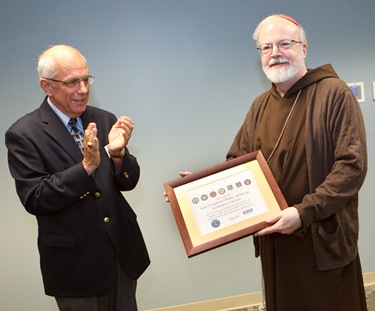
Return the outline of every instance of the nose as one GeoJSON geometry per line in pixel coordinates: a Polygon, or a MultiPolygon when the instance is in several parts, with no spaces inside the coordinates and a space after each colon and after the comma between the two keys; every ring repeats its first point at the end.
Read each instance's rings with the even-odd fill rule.
{"type": "Polygon", "coordinates": [[[276,44],[275,43],[272,47],[271,56],[280,55],[280,50],[278,45],[276,44]]]}
{"type": "Polygon", "coordinates": [[[82,80],[81,79],[79,86],[78,92],[81,93],[86,94],[84,93],[88,93],[89,89],[89,84],[86,83],[82,80]]]}

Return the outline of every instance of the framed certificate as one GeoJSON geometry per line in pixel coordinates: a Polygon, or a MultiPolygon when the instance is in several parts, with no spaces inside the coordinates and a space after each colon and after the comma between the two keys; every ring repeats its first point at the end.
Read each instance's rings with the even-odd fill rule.
{"type": "Polygon", "coordinates": [[[188,257],[190,257],[250,235],[266,227],[264,220],[288,206],[271,172],[261,151],[257,151],[244,155],[165,183],[164,186],[188,257]]]}

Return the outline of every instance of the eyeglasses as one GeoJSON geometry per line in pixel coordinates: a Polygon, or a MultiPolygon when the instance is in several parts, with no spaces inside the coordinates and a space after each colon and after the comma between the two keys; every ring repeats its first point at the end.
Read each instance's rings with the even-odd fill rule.
{"type": "Polygon", "coordinates": [[[274,44],[268,43],[259,45],[257,48],[257,49],[261,55],[266,55],[272,52],[275,45],[279,51],[282,51],[291,49],[294,45],[294,44],[301,43],[303,42],[301,42],[293,40],[282,40],[274,44]]]}
{"type": "Polygon", "coordinates": [[[50,78],[44,78],[44,79],[55,82],[59,82],[70,88],[76,88],[80,86],[81,81],[83,81],[85,85],[86,86],[91,85],[94,81],[95,78],[93,76],[89,75],[88,75],[81,78],[73,78],[63,81],[50,78]]]}

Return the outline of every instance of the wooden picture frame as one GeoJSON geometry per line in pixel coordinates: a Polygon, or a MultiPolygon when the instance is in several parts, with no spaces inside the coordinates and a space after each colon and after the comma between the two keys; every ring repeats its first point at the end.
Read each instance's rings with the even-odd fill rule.
{"type": "Polygon", "coordinates": [[[255,151],[171,181],[163,183],[188,257],[190,257],[250,235],[266,227],[264,220],[288,206],[271,172],[261,151],[255,151]]]}

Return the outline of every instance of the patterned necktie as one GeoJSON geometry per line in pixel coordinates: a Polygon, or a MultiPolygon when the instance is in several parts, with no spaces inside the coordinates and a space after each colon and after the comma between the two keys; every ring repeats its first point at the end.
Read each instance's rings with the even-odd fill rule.
{"type": "Polygon", "coordinates": [[[77,119],[75,118],[71,118],[68,123],[71,127],[71,132],[70,132],[78,146],[83,154],[84,154],[84,136],[82,132],[76,127],[77,119]]]}

